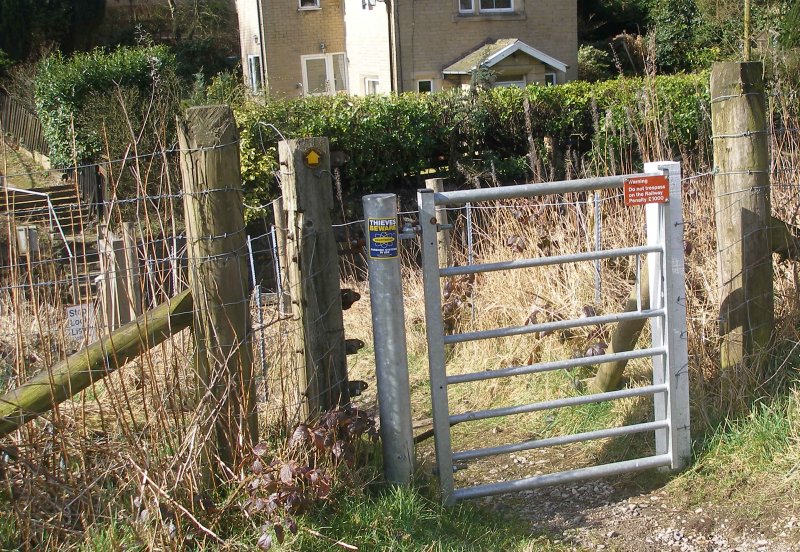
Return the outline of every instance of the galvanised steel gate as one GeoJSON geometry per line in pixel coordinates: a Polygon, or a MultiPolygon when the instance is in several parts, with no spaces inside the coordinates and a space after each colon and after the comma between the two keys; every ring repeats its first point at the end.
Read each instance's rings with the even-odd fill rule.
{"type": "Polygon", "coordinates": [[[690,456],[688,385],[688,360],[685,311],[683,228],[681,209],[681,176],[678,162],[646,163],[645,174],[439,193],[428,190],[418,192],[420,216],[426,321],[436,456],[440,483],[445,503],[472,498],[584,480],[650,468],[665,467],[676,470],[685,466],[690,456]],[[647,245],[625,248],[457,267],[440,268],[437,246],[436,208],[481,202],[600,190],[622,187],[628,177],[662,175],[668,176],[670,201],[646,205],[647,245]],[[636,311],[450,335],[444,334],[440,278],[444,277],[632,256],[647,255],[650,283],[650,309],[643,310],[640,300],[636,311]],[[652,333],[652,347],[585,358],[577,358],[457,375],[447,375],[445,346],[464,342],[613,323],[632,319],[650,319],[652,333]],[[522,405],[451,414],[448,405],[448,387],[463,383],[567,369],[616,360],[652,357],[653,377],[651,385],[522,405]],[[652,396],[654,401],[654,420],[643,423],[473,450],[452,450],[450,427],[457,423],[541,411],[639,396],[652,396]],[[653,456],[525,478],[460,488],[454,486],[454,463],[489,456],[645,432],[655,432],[656,452],[653,456]]]}

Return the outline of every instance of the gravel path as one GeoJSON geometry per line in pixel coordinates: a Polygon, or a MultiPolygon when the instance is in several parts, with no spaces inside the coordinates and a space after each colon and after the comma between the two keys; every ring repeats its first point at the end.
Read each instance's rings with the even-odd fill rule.
{"type": "Polygon", "coordinates": [[[675,499],[662,490],[634,494],[621,483],[601,480],[481,499],[480,503],[507,516],[528,521],[535,532],[549,534],[554,541],[574,546],[576,550],[654,551],[672,550],[684,552],[776,552],[800,550],[800,522],[797,517],[784,511],[778,516],[737,511],[735,505],[724,508],[712,505],[691,509],[677,504],[675,499]]]}

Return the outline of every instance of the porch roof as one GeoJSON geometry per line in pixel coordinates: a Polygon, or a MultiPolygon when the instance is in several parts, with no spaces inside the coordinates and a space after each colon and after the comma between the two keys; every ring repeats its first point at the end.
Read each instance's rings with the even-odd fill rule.
{"type": "Polygon", "coordinates": [[[480,66],[492,67],[514,53],[521,51],[544,64],[553,68],[558,71],[563,72],[567,71],[568,65],[515,38],[502,38],[485,43],[448,66],[443,71],[443,75],[463,75],[470,74],[480,66]]]}

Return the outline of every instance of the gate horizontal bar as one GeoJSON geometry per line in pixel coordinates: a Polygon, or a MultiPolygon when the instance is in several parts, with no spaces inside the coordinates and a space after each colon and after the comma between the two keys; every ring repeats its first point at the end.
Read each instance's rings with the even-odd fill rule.
{"type": "Polygon", "coordinates": [[[519,185],[444,192],[434,194],[435,205],[462,205],[468,202],[477,202],[540,196],[556,194],[583,192],[621,187],[626,179],[632,177],[655,176],[664,175],[661,172],[591,178],[568,180],[537,184],[525,184],[519,185]]]}
{"type": "Polygon", "coordinates": [[[548,486],[577,482],[592,479],[596,479],[629,472],[671,465],[671,460],[669,454],[665,454],[632,460],[583,468],[575,470],[554,473],[511,481],[487,484],[454,490],[452,497],[456,500],[468,499],[526,490],[531,490],[548,486]]]}
{"type": "Polygon", "coordinates": [[[544,332],[620,322],[624,320],[635,320],[659,317],[665,316],[665,309],[651,309],[640,311],[617,313],[606,315],[559,321],[515,327],[511,327],[449,335],[444,336],[444,344],[452,344],[477,340],[524,335],[540,332],[544,332]]]}
{"type": "Polygon", "coordinates": [[[475,265],[460,266],[445,268],[439,271],[442,277],[507,270],[557,265],[585,261],[589,261],[663,252],[663,247],[659,245],[651,245],[649,246],[641,246],[571,254],[556,256],[524,259],[475,265]]]}
{"type": "Polygon", "coordinates": [[[533,412],[607,401],[633,397],[650,395],[667,392],[668,388],[667,384],[660,384],[595,394],[578,396],[516,406],[469,412],[450,416],[450,426],[458,423],[533,412]]]}
{"type": "Polygon", "coordinates": [[[638,424],[555,437],[535,440],[531,440],[519,443],[457,452],[453,454],[453,461],[463,461],[490,456],[576,443],[640,433],[662,429],[666,429],[670,426],[665,420],[638,424]]]}
{"type": "Polygon", "coordinates": [[[652,357],[658,355],[666,355],[666,347],[657,347],[623,352],[605,354],[601,355],[526,365],[493,370],[448,376],[446,380],[448,385],[457,384],[530,374],[573,368],[581,366],[599,364],[612,361],[629,360],[652,357]]]}

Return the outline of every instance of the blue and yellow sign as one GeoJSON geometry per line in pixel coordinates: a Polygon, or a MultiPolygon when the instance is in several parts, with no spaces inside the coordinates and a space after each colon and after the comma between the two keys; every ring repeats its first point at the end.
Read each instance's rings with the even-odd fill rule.
{"type": "Polygon", "coordinates": [[[375,259],[392,259],[398,257],[398,227],[396,218],[368,218],[369,244],[369,257],[375,259]]]}

